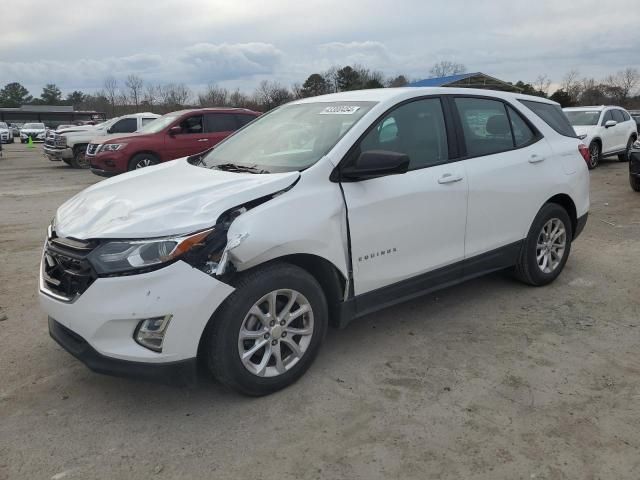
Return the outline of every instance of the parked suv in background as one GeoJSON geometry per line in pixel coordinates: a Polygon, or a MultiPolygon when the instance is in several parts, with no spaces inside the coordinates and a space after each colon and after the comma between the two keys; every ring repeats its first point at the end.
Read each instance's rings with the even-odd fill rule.
{"type": "Polygon", "coordinates": [[[107,142],[103,138],[93,139],[87,150],[92,172],[102,176],[110,176],[202,152],[211,148],[231,134],[257,117],[260,113],[245,109],[223,108],[200,109],[177,111],[165,115],[152,124],[131,135],[126,136],[110,137],[107,142]]]}
{"type": "Polygon", "coordinates": [[[4,122],[0,122],[0,143],[14,143],[15,139],[14,135],[13,134],[13,129],[4,122]]]}
{"type": "MultiPolygon", "coordinates": [[[[589,207],[589,174],[581,145],[557,103],[526,95],[461,88],[396,88],[354,91],[298,100],[269,112],[206,153],[153,166],[93,185],[60,206],[46,236],[40,275],[40,297],[53,339],[97,372],[130,376],[149,376],[164,381],[193,379],[198,357],[222,383],[250,395],[264,395],[289,385],[303,374],[317,354],[329,323],[343,327],[352,319],[419,295],[497,270],[511,268],[522,282],[536,286],[550,284],[564,268],[573,242],[586,224],[589,207]]],[[[176,142],[180,135],[204,136],[183,131],[195,115],[221,114],[219,110],[181,112],[159,120],[157,133],[112,140],[124,152],[140,138],[163,134],[158,141],[176,142]]],[[[231,119],[241,112],[226,111],[231,119]]]]}
{"type": "Polygon", "coordinates": [[[565,108],[564,111],[567,116],[577,135],[589,148],[589,169],[596,168],[601,158],[612,155],[617,155],[620,161],[628,160],[629,151],[633,143],[638,137],[637,125],[628,112],[620,107],[604,106],[596,106],[594,107],[577,107],[565,108]]]}
{"type": "Polygon", "coordinates": [[[25,123],[20,130],[20,137],[21,143],[27,143],[30,137],[33,142],[38,141],[44,142],[46,133],[46,128],[44,123],[25,123]]]}
{"type": "Polygon", "coordinates": [[[86,156],[87,147],[92,138],[106,138],[124,133],[130,133],[140,129],[160,117],[159,115],[147,112],[121,116],[107,121],[96,126],[84,125],[58,131],[52,131],[47,137],[44,148],[45,156],[52,161],[62,161],[75,168],[89,168],[86,156]]]}

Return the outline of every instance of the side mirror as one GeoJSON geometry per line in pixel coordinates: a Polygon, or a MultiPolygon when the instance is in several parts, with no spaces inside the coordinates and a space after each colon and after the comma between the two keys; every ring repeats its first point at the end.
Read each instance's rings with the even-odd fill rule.
{"type": "Polygon", "coordinates": [[[402,174],[408,171],[410,159],[406,154],[396,152],[380,150],[372,150],[361,153],[354,164],[344,167],[341,172],[342,177],[346,180],[365,180],[390,175],[402,174]]]}
{"type": "Polygon", "coordinates": [[[609,128],[617,125],[617,121],[613,120],[607,120],[609,121],[605,122],[605,128],[609,128]]]}
{"type": "Polygon", "coordinates": [[[168,131],[169,135],[174,136],[178,134],[182,133],[182,128],[179,126],[172,126],[168,131]]]}

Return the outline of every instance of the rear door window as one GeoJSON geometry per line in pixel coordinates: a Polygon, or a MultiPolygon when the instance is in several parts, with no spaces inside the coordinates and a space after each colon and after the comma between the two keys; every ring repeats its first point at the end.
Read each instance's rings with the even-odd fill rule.
{"type": "Polygon", "coordinates": [[[113,124],[113,126],[109,129],[110,133],[129,133],[133,132],[137,130],[137,122],[136,118],[126,118],[120,120],[113,124]]]}
{"type": "Polygon", "coordinates": [[[141,123],[142,126],[144,126],[155,120],[155,118],[142,118],[141,123]]]}
{"type": "Polygon", "coordinates": [[[517,111],[513,107],[507,106],[511,127],[513,134],[515,147],[521,147],[534,141],[536,137],[536,134],[517,111]]]}
{"type": "Polygon", "coordinates": [[[455,99],[455,104],[462,126],[467,155],[468,157],[481,156],[506,151],[514,148],[514,141],[509,118],[504,103],[494,100],[479,98],[467,98],[459,97],[455,99]]]}
{"type": "Polygon", "coordinates": [[[554,130],[561,135],[569,137],[576,137],[576,133],[559,105],[520,99],[519,102],[526,106],[531,110],[554,130]]]}
{"type": "Polygon", "coordinates": [[[205,131],[208,133],[231,132],[236,130],[237,126],[235,118],[233,114],[214,113],[216,114],[205,114],[205,131]]]}

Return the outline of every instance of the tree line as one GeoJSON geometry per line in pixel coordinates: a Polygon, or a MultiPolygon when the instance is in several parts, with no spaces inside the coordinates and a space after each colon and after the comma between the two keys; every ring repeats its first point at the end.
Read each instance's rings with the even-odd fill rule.
{"type": "MultiPolygon", "coordinates": [[[[337,92],[373,88],[398,87],[407,85],[411,81],[404,75],[385,77],[381,71],[372,70],[360,65],[334,66],[323,72],[311,73],[303,83],[295,83],[289,87],[277,81],[262,80],[251,94],[212,84],[198,92],[194,92],[184,83],[151,84],[134,74],[120,80],[113,77],[106,78],[102,88],[93,93],[85,93],[76,89],[63,97],[61,90],[54,84],[45,85],[39,97],[33,97],[25,87],[17,82],[8,83],[0,91],[0,107],[18,107],[26,104],[71,105],[77,110],[92,110],[104,112],[110,117],[141,111],[165,113],[186,107],[241,107],[264,112],[295,99],[337,92]]],[[[636,90],[640,83],[640,74],[636,68],[629,68],[598,80],[592,77],[581,77],[578,71],[572,69],[563,78],[558,88],[551,94],[549,90],[553,83],[547,75],[540,75],[532,82],[518,81],[512,84],[524,93],[549,98],[558,102],[564,107],[580,105],[615,104],[630,108],[640,108],[640,97],[636,90]]],[[[463,64],[447,61],[441,61],[432,66],[429,73],[430,78],[459,74],[468,70],[463,64]]]]}

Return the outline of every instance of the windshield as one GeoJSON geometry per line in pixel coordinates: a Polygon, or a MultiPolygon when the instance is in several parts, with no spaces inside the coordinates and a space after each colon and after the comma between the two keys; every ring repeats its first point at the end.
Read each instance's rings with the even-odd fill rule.
{"type": "Polygon", "coordinates": [[[23,126],[24,129],[45,129],[45,127],[43,123],[28,123],[23,126]]]}
{"type": "Polygon", "coordinates": [[[145,125],[136,132],[139,133],[144,133],[148,134],[153,133],[157,133],[159,132],[171,124],[181,116],[173,114],[166,114],[145,125]]]}
{"type": "Polygon", "coordinates": [[[266,173],[284,172],[304,169],[314,164],[334,147],[340,138],[367,112],[371,109],[375,102],[321,102],[285,105],[257,119],[253,122],[214,148],[202,161],[207,168],[234,166],[247,167],[266,173]]]}
{"type": "Polygon", "coordinates": [[[600,111],[564,111],[569,121],[572,126],[588,126],[597,125],[600,115],[600,111]]]}

